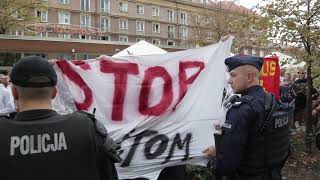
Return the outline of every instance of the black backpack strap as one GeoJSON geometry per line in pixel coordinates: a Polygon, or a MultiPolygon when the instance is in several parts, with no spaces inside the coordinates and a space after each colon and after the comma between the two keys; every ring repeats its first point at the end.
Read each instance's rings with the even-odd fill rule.
{"type": "Polygon", "coordinates": [[[265,109],[267,114],[266,117],[264,117],[262,125],[259,131],[262,134],[264,134],[266,128],[268,123],[270,120],[272,116],[272,115],[274,112],[276,104],[276,100],[274,95],[270,93],[266,93],[265,102],[265,109]]]}
{"type": "MultiPolygon", "coordinates": [[[[263,134],[268,123],[270,119],[271,118],[275,108],[276,100],[274,95],[270,93],[267,92],[266,95],[264,103],[264,106],[267,114],[259,114],[259,119],[263,120],[262,121],[262,123],[260,125],[259,133],[263,134]]],[[[245,95],[235,101],[238,101],[236,102],[246,103],[250,105],[255,99],[255,97],[249,95],[245,95]]]]}
{"type": "Polygon", "coordinates": [[[115,163],[119,163],[123,160],[117,155],[117,150],[121,149],[120,148],[120,146],[116,143],[114,141],[108,134],[106,129],[102,123],[96,119],[94,115],[83,111],[78,111],[78,113],[80,113],[86,116],[91,119],[94,125],[95,131],[98,136],[101,137],[103,145],[103,150],[107,155],[107,156],[111,158],[111,160],[115,163]]]}

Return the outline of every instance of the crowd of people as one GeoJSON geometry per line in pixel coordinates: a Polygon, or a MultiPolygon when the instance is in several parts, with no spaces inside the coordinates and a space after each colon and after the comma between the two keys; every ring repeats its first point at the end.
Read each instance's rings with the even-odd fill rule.
{"type": "MultiPolygon", "coordinates": [[[[117,154],[118,147],[108,135],[106,129],[90,114],[82,112],[76,112],[66,115],[60,115],[52,109],[52,100],[57,94],[56,84],[58,79],[52,64],[39,56],[22,57],[14,66],[9,76],[12,85],[8,85],[8,76],[1,75],[1,108],[2,116],[0,120],[0,142],[5,144],[6,148],[1,148],[0,156],[2,161],[0,165],[3,171],[0,175],[1,179],[92,179],[102,179],[107,180],[118,179],[117,173],[114,164],[122,160],[117,154]],[[32,147],[36,141],[37,147],[32,147]],[[17,110],[17,114],[12,113],[17,110]]],[[[240,180],[282,180],[281,170],[290,153],[289,126],[285,119],[286,114],[280,111],[280,105],[270,93],[266,93],[259,84],[260,72],[263,62],[263,58],[243,55],[236,55],[225,60],[230,75],[229,82],[235,94],[240,94],[241,97],[232,98],[231,105],[227,113],[226,121],[222,126],[222,134],[216,137],[216,144],[205,149],[203,153],[210,161],[209,165],[217,179],[240,180]]],[[[281,102],[291,109],[290,117],[302,125],[303,121],[298,119],[305,106],[305,95],[302,87],[305,82],[305,75],[299,72],[298,77],[285,73],[281,88],[281,102]]],[[[172,169],[171,173],[162,173],[158,179],[185,179],[185,177],[178,177],[174,175],[186,170],[184,166],[180,166],[172,169]]],[[[315,109],[316,113],[320,111],[320,106],[315,109]]],[[[292,122],[290,127],[294,127],[292,122]]],[[[170,167],[166,170],[170,172],[170,167]]]]}
{"type": "MultiPolygon", "coordinates": [[[[280,97],[280,101],[283,106],[287,108],[289,112],[289,125],[291,134],[295,134],[296,132],[301,130],[305,130],[305,126],[306,96],[306,84],[307,82],[305,70],[299,67],[296,71],[289,72],[282,68],[281,75],[280,97]]],[[[320,104],[318,98],[319,96],[318,91],[314,88],[312,88],[312,116],[316,121],[318,114],[319,116],[320,104]]]]}

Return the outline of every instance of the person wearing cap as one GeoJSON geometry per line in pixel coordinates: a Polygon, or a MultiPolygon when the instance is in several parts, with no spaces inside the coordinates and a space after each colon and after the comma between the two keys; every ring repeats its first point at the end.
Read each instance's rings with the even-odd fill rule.
{"type": "MultiPolygon", "coordinates": [[[[217,149],[213,146],[209,147],[203,151],[208,158],[212,160],[212,172],[217,176],[226,176],[228,180],[281,180],[281,169],[285,161],[288,156],[289,142],[283,140],[284,144],[275,144],[275,140],[271,142],[264,139],[266,137],[260,131],[264,123],[267,112],[265,106],[266,93],[259,84],[260,72],[263,62],[263,58],[253,56],[241,55],[237,55],[224,60],[228,69],[230,77],[228,81],[235,94],[240,94],[242,98],[235,98],[232,102],[232,107],[228,110],[225,123],[222,126],[222,132],[219,144],[216,144],[217,149]],[[269,164],[267,158],[269,153],[276,152],[272,160],[273,164],[269,164]],[[271,147],[278,147],[278,145],[284,150],[273,148],[271,147]]],[[[276,134],[281,139],[281,134],[286,136],[285,131],[276,134]]]]}
{"type": "Polygon", "coordinates": [[[14,66],[10,75],[10,80],[12,84],[12,92],[18,107],[19,111],[13,119],[1,117],[0,122],[0,141],[2,145],[0,151],[0,157],[1,161],[0,166],[1,171],[0,175],[0,179],[24,179],[41,180],[45,179],[96,180],[111,180],[118,179],[114,163],[121,160],[116,154],[116,145],[108,135],[105,128],[95,119],[93,115],[81,112],[77,112],[66,115],[60,115],[52,109],[52,100],[57,94],[56,86],[57,82],[57,75],[52,65],[46,60],[40,57],[34,56],[21,58],[14,66]]]}

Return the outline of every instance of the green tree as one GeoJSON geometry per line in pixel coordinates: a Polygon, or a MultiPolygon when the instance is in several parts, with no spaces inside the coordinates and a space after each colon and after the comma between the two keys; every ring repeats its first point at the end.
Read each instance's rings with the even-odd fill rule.
{"type": "Polygon", "coordinates": [[[0,34],[5,34],[8,30],[17,28],[22,27],[26,24],[35,21],[37,17],[35,17],[34,12],[35,9],[45,8],[45,3],[47,3],[46,1],[40,0],[0,0],[0,34]]]}
{"type": "Polygon", "coordinates": [[[244,11],[232,9],[237,5],[230,3],[225,4],[221,3],[216,3],[215,7],[208,7],[204,9],[200,12],[191,14],[191,18],[190,18],[192,30],[194,34],[195,38],[191,39],[190,42],[202,46],[218,42],[220,38],[227,35],[231,35],[235,36],[233,44],[233,51],[237,53],[241,51],[244,48],[250,47],[254,47],[258,49],[265,48],[268,43],[267,33],[268,21],[265,21],[263,17],[259,16],[253,11],[248,9],[244,11]]]}
{"type": "Polygon", "coordinates": [[[312,127],[311,115],[312,107],[312,96],[311,92],[312,88],[312,67],[317,64],[319,60],[320,26],[320,0],[264,0],[265,5],[260,7],[262,15],[268,17],[270,22],[269,35],[274,41],[281,44],[281,46],[285,46],[289,45],[297,47],[300,58],[306,62],[307,76],[307,91],[306,114],[305,118],[306,120],[306,147],[308,152],[311,152],[312,140],[311,141],[312,127]]]}

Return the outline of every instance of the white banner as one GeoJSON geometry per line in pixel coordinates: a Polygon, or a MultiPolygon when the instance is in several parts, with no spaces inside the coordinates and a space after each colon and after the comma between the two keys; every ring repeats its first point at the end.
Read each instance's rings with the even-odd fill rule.
{"type": "Polygon", "coordinates": [[[95,108],[95,115],[106,127],[109,133],[121,146],[120,154],[123,160],[117,168],[120,179],[143,177],[155,180],[164,167],[182,164],[206,164],[202,151],[207,147],[214,144],[213,129],[214,122],[225,118],[221,108],[226,69],[223,60],[229,56],[232,40],[227,41],[201,48],[157,55],[120,57],[119,59],[109,58],[98,60],[74,61],[58,61],[55,66],[58,76],[58,96],[54,101],[54,108],[59,112],[65,113],[77,110],[82,110],[93,113],[95,108]]]}

